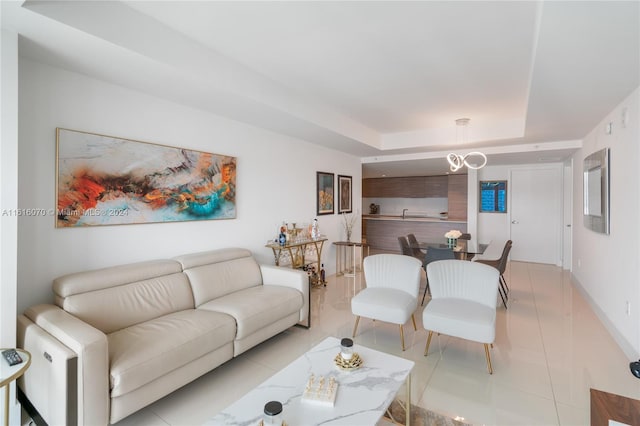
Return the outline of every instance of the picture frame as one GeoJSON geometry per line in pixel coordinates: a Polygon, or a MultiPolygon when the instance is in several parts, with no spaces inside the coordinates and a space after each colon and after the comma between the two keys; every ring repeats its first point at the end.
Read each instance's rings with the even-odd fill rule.
{"type": "Polygon", "coordinates": [[[317,215],[325,215],[334,214],[334,174],[332,173],[318,171],[316,174],[316,187],[317,215]]]}
{"type": "Polygon", "coordinates": [[[610,148],[604,148],[591,154],[584,159],[583,164],[583,221],[586,228],[598,233],[606,234],[610,234],[610,196],[609,192],[610,168],[610,148]]]}
{"type": "Polygon", "coordinates": [[[344,175],[338,175],[338,214],[347,213],[352,213],[353,210],[352,205],[352,177],[344,175]]]}
{"type": "Polygon", "coordinates": [[[56,128],[56,228],[211,220],[236,218],[236,157],[68,129],[56,128]]]}
{"type": "Polygon", "coordinates": [[[479,213],[507,213],[507,180],[496,180],[492,181],[479,181],[479,213]]]}

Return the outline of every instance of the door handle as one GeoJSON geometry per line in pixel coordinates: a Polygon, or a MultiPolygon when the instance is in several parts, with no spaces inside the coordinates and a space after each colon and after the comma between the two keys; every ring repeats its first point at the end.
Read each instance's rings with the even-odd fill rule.
{"type": "Polygon", "coordinates": [[[512,220],[511,223],[513,224],[517,224],[520,223],[516,220],[512,220]]]}

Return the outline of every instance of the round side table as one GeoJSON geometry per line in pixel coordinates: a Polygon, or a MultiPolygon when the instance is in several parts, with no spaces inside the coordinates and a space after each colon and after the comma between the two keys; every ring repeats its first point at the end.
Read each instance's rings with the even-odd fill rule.
{"type": "MultiPolygon", "coordinates": [[[[0,356],[0,382],[0,387],[3,387],[5,395],[4,402],[4,425],[9,426],[9,404],[10,384],[23,375],[30,365],[31,361],[31,356],[29,352],[22,349],[15,348],[22,359],[22,363],[11,366],[8,363],[4,358],[0,356]]],[[[2,348],[0,351],[1,352],[11,348],[2,348]]]]}

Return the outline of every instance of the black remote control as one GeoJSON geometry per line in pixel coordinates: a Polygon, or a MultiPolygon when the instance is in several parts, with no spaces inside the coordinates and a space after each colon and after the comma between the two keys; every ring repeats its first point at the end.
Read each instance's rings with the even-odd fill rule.
{"type": "Polygon", "coordinates": [[[2,354],[5,359],[8,363],[11,366],[22,363],[23,361],[18,352],[14,349],[3,350],[2,354]]]}

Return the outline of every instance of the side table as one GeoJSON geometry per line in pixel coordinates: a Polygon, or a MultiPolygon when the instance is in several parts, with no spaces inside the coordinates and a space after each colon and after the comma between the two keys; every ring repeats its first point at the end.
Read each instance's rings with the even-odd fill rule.
{"type": "MultiPolygon", "coordinates": [[[[4,358],[0,359],[0,387],[3,387],[5,395],[4,402],[4,425],[9,426],[9,404],[10,384],[23,375],[30,365],[31,361],[31,356],[29,352],[22,349],[16,349],[23,361],[22,363],[12,366],[9,365],[4,358]]],[[[0,351],[1,352],[10,348],[2,348],[0,351]]]]}
{"type": "Polygon", "coordinates": [[[364,258],[364,252],[366,248],[367,256],[369,255],[369,246],[367,243],[358,241],[337,241],[332,243],[336,246],[336,276],[342,275],[348,277],[355,277],[357,268],[357,263],[356,258],[357,250],[360,250],[361,260],[360,265],[360,269],[362,269],[362,261],[364,258]]]}

